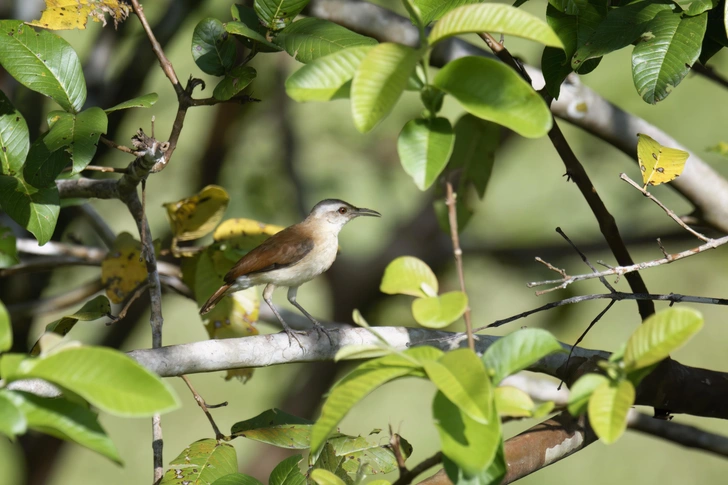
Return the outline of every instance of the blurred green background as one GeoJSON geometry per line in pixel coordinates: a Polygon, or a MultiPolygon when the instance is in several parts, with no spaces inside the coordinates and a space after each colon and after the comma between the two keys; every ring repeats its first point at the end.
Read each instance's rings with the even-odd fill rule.
{"type": "MultiPolygon", "coordinates": [[[[299,66],[285,54],[258,56],[251,64],[259,71],[250,91],[261,103],[194,108],[189,111],[176,153],[163,174],[151,176],[147,188],[147,211],[154,236],[170,239],[162,203],[186,197],[210,182],[224,186],[232,197],[225,217],[248,217],[283,225],[294,223],[319,200],[333,196],[384,213],[382,220],[357,221],[341,233],[342,253],[329,278],[320,278],[301,289],[299,299],[315,316],[350,321],[351,303],[361,304],[366,319],[376,324],[414,326],[409,297],[376,295],[378,277],[369,265],[386,247],[392,257],[413,252],[413,240],[425,253],[435,246],[448,248],[448,237],[433,228],[431,192],[420,193],[400,167],[396,152],[396,137],[403,124],[423,109],[417,96],[407,92],[389,119],[365,136],[354,130],[347,100],[318,104],[298,104],[287,99],[281,83],[299,66]]],[[[538,255],[574,274],[589,271],[554,230],[558,225],[595,261],[615,262],[600,239],[597,223],[576,188],[563,177],[564,167],[547,138],[529,141],[512,134],[499,151],[485,199],[462,236],[466,279],[475,324],[480,326],[554,300],[604,290],[592,280],[537,298],[525,283],[554,276],[532,259],[538,255]]],[[[725,483],[727,461],[630,432],[612,447],[598,443],[521,481],[525,484],[642,484],[725,483]]],[[[667,99],[656,106],[646,105],[634,90],[628,48],[606,57],[596,71],[581,79],[613,103],[667,131],[728,177],[728,162],[705,149],[728,138],[728,92],[700,76],[690,75],[667,99]]],[[[176,112],[176,96],[157,63],[130,62],[149,46],[134,16],[117,31],[91,22],[87,31],[60,33],[76,48],[85,63],[87,82],[96,84],[88,103],[105,102],[111,90],[128,89],[134,95],[157,91],[161,98],[153,108],[112,114],[120,123],[113,138],[124,145],[140,126],[148,132],[152,115],[158,137],[165,138],[176,112]]],[[[33,452],[37,455],[27,470],[20,444],[0,440],[0,484],[45,483],[54,485],[150,483],[152,466],[150,421],[101,416],[101,422],[119,448],[124,468],[76,445],[64,445],[57,460],[44,461],[47,442],[33,452]],[[45,465],[47,481],[36,479],[45,465]]],[[[637,262],[662,256],[653,239],[662,237],[669,252],[697,246],[661,210],[618,179],[620,171],[639,179],[638,166],[620,151],[562,122],[567,137],[618,224],[637,262]]],[[[228,401],[230,406],[212,411],[221,429],[275,406],[316,416],[318,397],[349,367],[318,364],[259,368],[247,384],[223,381],[223,373],[191,376],[193,384],[209,403],[228,401]]],[[[390,425],[414,445],[413,465],[439,449],[430,409],[434,388],[425,381],[405,380],[380,388],[353,409],[340,428],[351,435],[390,425]]],[[[165,50],[182,81],[193,75],[209,82],[201,96],[209,96],[216,81],[196,68],[189,51],[194,24],[206,16],[229,19],[229,0],[147,2],[145,11],[152,25],[173,25],[165,50]]],[[[722,249],[647,271],[642,274],[651,292],[727,297],[726,252],[722,249]]],[[[701,305],[707,323],[701,333],[673,356],[684,364],[728,371],[726,308],[701,305]]],[[[190,442],[212,435],[209,425],[180,379],[170,381],[185,405],[163,417],[166,465],[190,442]]],[[[595,301],[538,314],[500,329],[504,334],[524,325],[547,328],[563,341],[572,343],[607,302],[595,301]]],[[[640,324],[634,301],[616,304],[583,341],[584,347],[614,350],[640,324]]],[[[193,302],[171,293],[164,298],[165,345],[207,339],[193,302]]],[[[286,455],[266,445],[235,439],[241,470],[265,482],[272,467],[286,455]]],[[[55,270],[41,296],[47,298],[98,277],[98,267],[55,270]]],[[[11,86],[13,101],[28,119],[32,130],[42,130],[39,99],[0,72],[0,87],[11,86]]],[[[130,335],[120,343],[123,351],[151,346],[147,309],[117,325],[132,326],[130,335]]],[[[136,233],[132,220],[119,201],[92,201],[114,230],[136,233]]],[[[1,18],[38,18],[41,1],[11,2],[0,7],[1,18]]],[[[91,343],[101,341],[111,330],[101,321],[77,325],[69,338],[91,343]]],[[[508,48],[529,64],[539,65],[541,46],[516,39],[506,39],[508,48]]],[[[447,254],[434,262],[444,291],[457,287],[453,263],[447,254]]],[[[86,224],[71,219],[59,239],[95,242],[86,224]]],[[[680,215],[691,207],[668,187],[662,186],[652,192],[680,215]]],[[[728,422],[676,415],[676,420],[728,435],[728,422]]],[[[105,149],[94,164],[126,167],[129,157],[105,149]]],[[[61,315],[49,313],[35,316],[27,339],[34,342],[44,325],[61,315]]],[[[728,56],[721,52],[711,62],[718,71],[728,74],[728,56]]],[[[535,424],[525,421],[505,425],[508,437],[535,424]]],[[[463,110],[450,100],[443,112],[454,122],[463,110]]],[[[531,1],[524,8],[542,17],[547,2],[531,1]]],[[[289,306],[281,292],[274,297],[279,305],[289,306]]],[[[277,332],[277,327],[260,324],[262,332],[277,332]]],[[[43,111],[53,109],[50,102],[43,102],[43,111]]],[[[398,2],[379,2],[393,8],[398,2]]],[[[451,330],[463,330],[459,322],[451,330]]]]}

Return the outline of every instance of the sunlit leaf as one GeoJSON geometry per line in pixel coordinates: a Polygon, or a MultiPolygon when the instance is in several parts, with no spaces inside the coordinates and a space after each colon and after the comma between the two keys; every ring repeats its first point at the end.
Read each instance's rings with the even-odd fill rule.
{"type": "Polygon", "coordinates": [[[12,393],[4,390],[0,390],[0,434],[12,439],[18,435],[25,434],[27,427],[27,421],[24,414],[15,403],[13,399],[12,393]]]}
{"type": "Polygon", "coordinates": [[[255,11],[263,24],[270,29],[276,31],[280,30],[290,24],[309,2],[309,0],[255,0],[254,5],[255,11]]]}
{"type": "Polygon", "coordinates": [[[301,454],[289,457],[282,461],[275,467],[271,473],[268,481],[268,485],[302,485],[306,482],[306,478],[301,472],[298,465],[302,458],[301,454]]]}
{"type": "Polygon", "coordinates": [[[425,26],[431,23],[432,21],[437,20],[450,11],[463,5],[477,3],[481,2],[483,0],[449,0],[445,1],[441,0],[413,0],[413,4],[419,9],[421,21],[425,26]]]}
{"type": "Polygon", "coordinates": [[[347,485],[344,481],[333,473],[327,470],[318,468],[313,470],[310,475],[310,479],[318,485],[347,485]]]}
{"type": "Polygon", "coordinates": [[[12,105],[10,101],[4,93],[0,90],[0,174],[9,175],[13,175],[21,170],[29,150],[29,134],[27,124],[21,113],[12,105]]]}
{"type": "Polygon", "coordinates": [[[307,449],[310,444],[311,421],[288,414],[278,409],[270,409],[253,418],[235,423],[231,429],[231,437],[242,437],[283,448],[294,449],[307,449]]]}
{"type": "Polygon", "coordinates": [[[642,174],[644,185],[658,185],[672,181],[681,174],[689,157],[689,153],[679,149],[664,147],[647,135],[642,134],[638,134],[638,141],[637,152],[639,164],[642,174]]]}
{"type": "Polygon", "coordinates": [[[532,417],[535,405],[529,394],[517,388],[510,386],[503,386],[495,388],[494,393],[495,403],[499,416],[518,417],[532,417]]]}
{"type": "Polygon", "coordinates": [[[367,45],[347,48],[317,59],[302,67],[287,78],[285,85],[287,94],[293,99],[300,102],[311,101],[326,101],[340,97],[345,97],[349,95],[350,82],[355,72],[362,60],[373,47],[367,45]]]}
{"type": "Polygon", "coordinates": [[[383,43],[373,47],[359,65],[353,79],[351,89],[351,98],[352,112],[355,126],[361,132],[368,132],[389,114],[404,90],[411,75],[420,57],[420,53],[411,48],[400,44],[390,43],[383,43]]]}
{"type": "Polygon", "coordinates": [[[274,41],[279,46],[298,61],[303,63],[307,63],[347,48],[358,46],[371,46],[378,43],[375,39],[354,32],[333,22],[312,17],[307,17],[294,22],[279,32],[274,41]]]}
{"type": "Polygon", "coordinates": [[[482,362],[471,349],[458,349],[446,353],[439,360],[424,362],[424,368],[428,377],[443,394],[464,413],[470,418],[479,423],[488,424],[488,420],[491,416],[493,404],[493,393],[490,381],[482,362]]]}
{"type": "Polygon", "coordinates": [[[106,25],[105,15],[108,14],[113,22],[115,27],[126,19],[132,10],[131,5],[120,0],[45,0],[46,7],[43,11],[40,19],[27,24],[52,30],[85,29],[89,17],[95,22],[101,22],[106,25]]]}
{"type": "Polygon", "coordinates": [[[391,350],[383,348],[382,346],[373,344],[361,344],[357,345],[346,345],[339,349],[336,354],[334,360],[336,362],[343,360],[366,359],[380,357],[392,353],[391,350]]]}
{"type": "Polygon", "coordinates": [[[418,118],[409,121],[402,130],[398,138],[397,149],[404,170],[414,179],[415,183],[420,190],[425,190],[431,186],[445,167],[452,152],[455,140],[452,127],[446,118],[422,119],[418,118]]]}
{"type": "Polygon", "coordinates": [[[516,331],[496,341],[487,349],[482,358],[487,369],[493,373],[493,383],[497,385],[501,381],[508,376],[525,369],[539,360],[553,353],[565,351],[555,337],[546,330],[534,328],[524,328],[516,331]]]}
{"type": "Polygon", "coordinates": [[[219,442],[214,439],[203,439],[193,443],[183,450],[177,458],[170,462],[170,467],[165,474],[160,485],[210,484],[223,477],[237,472],[237,458],[235,449],[232,445],[219,442]]]}
{"type": "MultiPolygon", "coordinates": [[[[339,463],[340,470],[346,473],[352,482],[356,481],[357,474],[361,473],[367,476],[389,473],[398,469],[396,458],[388,442],[384,442],[380,437],[372,437],[370,432],[369,437],[355,436],[357,437],[343,435],[331,437],[327,442],[327,449],[330,448],[335,456],[343,458],[339,463]]],[[[405,461],[411,455],[412,447],[405,439],[400,436],[400,450],[405,461]]],[[[344,474],[337,473],[338,477],[344,474]]]]}
{"type": "Polygon", "coordinates": [[[116,111],[125,109],[138,107],[139,108],[148,108],[152,106],[157,102],[158,98],[158,93],[149,93],[123,102],[105,110],[104,110],[107,114],[116,111]]]}
{"type": "Polygon", "coordinates": [[[102,282],[106,289],[106,293],[112,303],[122,303],[142,283],[147,280],[147,271],[145,263],[141,260],[141,244],[130,233],[124,232],[117,236],[112,249],[101,263],[101,274],[102,282]]]}
{"type": "Polygon", "coordinates": [[[465,5],[452,10],[441,18],[431,30],[428,40],[432,44],[451,36],[460,34],[485,32],[512,35],[535,41],[547,46],[558,47],[563,47],[560,39],[546,23],[537,17],[523,10],[506,5],[490,3],[480,3],[473,5],[465,5]]]}
{"type": "Polygon", "coordinates": [[[253,477],[240,473],[231,473],[233,474],[226,475],[214,481],[211,485],[263,485],[262,483],[253,477]]]}
{"type": "Polygon", "coordinates": [[[436,277],[434,273],[428,265],[420,259],[410,256],[402,256],[389,263],[385,270],[380,287],[380,291],[389,294],[405,294],[420,297],[433,296],[437,295],[439,285],[436,277]]]}
{"type": "Polygon", "coordinates": [[[676,306],[655,313],[643,322],[632,335],[628,341],[624,356],[625,367],[628,372],[649,366],[664,359],[672,352],[683,345],[703,327],[703,318],[701,313],[691,308],[682,306],[676,306]]]}
{"type": "Polygon", "coordinates": [[[13,337],[12,328],[9,314],[4,304],[0,300],[0,353],[4,352],[8,350],[12,347],[13,337]]]}
{"type": "Polygon", "coordinates": [[[623,380],[619,382],[605,382],[594,390],[588,404],[589,422],[597,435],[605,444],[610,444],[616,441],[623,433],[626,428],[627,414],[635,399],[635,388],[629,380],[623,380]]]}
{"type": "Polygon", "coordinates": [[[446,327],[454,322],[462,316],[466,310],[468,305],[468,299],[465,293],[458,291],[453,291],[438,296],[419,298],[412,302],[412,310],[413,316],[417,322],[424,327],[429,328],[438,329],[446,327]]]}
{"type": "Polygon", "coordinates": [[[595,389],[610,381],[602,374],[588,373],[579,378],[571,387],[568,402],[568,411],[573,416],[577,416],[582,414],[587,411],[588,402],[595,389]]]}
{"type": "Polygon", "coordinates": [[[469,56],[447,63],[436,75],[433,82],[435,86],[456,98],[468,112],[480,118],[498,123],[525,137],[536,138],[543,136],[552,128],[552,115],[541,96],[512,69],[501,62],[481,57],[469,56]]]}
{"type": "Polygon", "coordinates": [[[86,86],[81,64],[75,51],[67,42],[55,34],[44,30],[38,32],[18,20],[0,20],[0,63],[13,78],[30,89],[52,98],[66,111],[77,112],[81,110],[86,99],[86,86]]]}

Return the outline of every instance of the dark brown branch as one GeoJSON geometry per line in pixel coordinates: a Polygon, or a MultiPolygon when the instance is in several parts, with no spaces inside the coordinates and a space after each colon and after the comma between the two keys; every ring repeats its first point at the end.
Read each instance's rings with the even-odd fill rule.
{"type": "Polygon", "coordinates": [[[401,474],[399,478],[392,485],[407,485],[420,474],[441,463],[443,458],[442,452],[438,451],[433,455],[418,464],[410,470],[405,473],[401,474]]]}
{"type": "Polygon", "coordinates": [[[59,195],[61,199],[76,198],[87,198],[114,199],[119,197],[117,182],[116,180],[98,179],[81,178],[79,179],[66,179],[56,180],[56,185],[59,191],[59,195]]]}

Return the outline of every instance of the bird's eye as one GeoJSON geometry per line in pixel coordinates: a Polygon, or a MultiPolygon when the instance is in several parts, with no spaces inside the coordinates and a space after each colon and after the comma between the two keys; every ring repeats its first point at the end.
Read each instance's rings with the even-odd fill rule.
{"type": "Polygon", "coordinates": [[[346,214],[347,212],[347,208],[345,207],[340,207],[338,210],[339,213],[342,214],[346,214]]]}

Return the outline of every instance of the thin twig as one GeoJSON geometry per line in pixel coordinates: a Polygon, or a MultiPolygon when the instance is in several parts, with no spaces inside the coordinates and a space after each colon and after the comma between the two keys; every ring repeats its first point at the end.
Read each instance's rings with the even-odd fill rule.
{"type": "Polygon", "coordinates": [[[393,432],[391,424],[389,424],[390,442],[389,440],[390,447],[395,456],[397,464],[400,477],[408,473],[408,470],[405,463],[405,459],[402,454],[401,449],[400,437],[399,434],[393,432]]]}
{"type": "MultiPolygon", "coordinates": [[[[127,172],[125,168],[108,167],[91,165],[87,165],[82,171],[96,171],[106,173],[119,173],[123,174],[127,172]]],[[[74,167],[67,167],[63,169],[63,172],[70,172],[74,167]]]]}
{"type": "Polygon", "coordinates": [[[692,65],[692,70],[697,73],[718,84],[724,88],[728,88],[728,79],[719,74],[711,67],[706,66],[697,62],[692,65]]]}
{"type": "MultiPolygon", "coordinates": [[[[575,282],[613,275],[621,276],[649,268],[671,263],[723,245],[728,243],[728,235],[717,239],[712,239],[707,243],[697,247],[677,253],[669,254],[665,257],[659,259],[623,266],[617,266],[599,272],[573,276],[566,278],[555,280],[547,280],[527,283],[527,287],[531,288],[546,285],[560,285],[556,288],[563,288],[575,282]]],[[[543,292],[537,293],[542,295],[543,292]]]]}
{"type": "Polygon", "coordinates": [[[149,289],[149,284],[147,280],[138,285],[136,289],[132,295],[127,299],[127,301],[119,313],[115,316],[110,314],[108,316],[112,319],[105,324],[109,326],[118,322],[125,318],[128,311],[131,306],[137,299],[141,297],[144,292],[149,289]]]}
{"type": "Polygon", "coordinates": [[[566,278],[569,276],[568,275],[565,270],[554,266],[546,261],[539,257],[535,257],[535,260],[540,263],[544,265],[549,269],[560,274],[562,278],[566,278]]]}
{"type": "MultiPolygon", "coordinates": [[[[467,295],[464,278],[462,258],[462,251],[460,247],[458,231],[456,205],[456,195],[453,190],[452,183],[448,180],[446,183],[447,196],[446,197],[446,203],[448,210],[451,237],[453,245],[453,249],[460,286],[462,292],[467,295]]],[[[470,308],[469,302],[464,312],[464,318],[466,325],[466,331],[468,338],[468,345],[471,350],[474,350],[474,342],[470,308]]]]}
{"type": "Polygon", "coordinates": [[[125,146],[117,144],[117,143],[101,135],[100,139],[103,143],[109,147],[134,156],[138,157],[144,154],[141,152],[125,146]]]}
{"type": "Polygon", "coordinates": [[[441,451],[438,452],[421,462],[410,470],[400,476],[392,485],[408,485],[420,474],[442,462],[443,455],[441,451]]]}
{"type": "Polygon", "coordinates": [[[711,241],[711,239],[694,230],[678,217],[673,211],[668,208],[644,188],[640,186],[624,173],[620,173],[620,178],[632,186],[658,205],[668,216],[686,230],[698,238],[705,242],[711,241]]]}
{"type": "MultiPolygon", "coordinates": [[[[556,232],[564,238],[570,245],[579,255],[584,263],[594,272],[597,272],[597,270],[591,263],[586,256],[570,239],[563,231],[560,227],[556,227],[556,232]]],[[[608,283],[604,277],[600,277],[600,282],[612,293],[617,291],[608,283]]],[[[566,277],[565,274],[561,276],[566,277]]]]}
{"type": "Polygon", "coordinates": [[[23,315],[34,316],[61,311],[84,301],[104,288],[100,278],[98,278],[65,293],[39,300],[34,300],[18,303],[14,303],[7,306],[8,312],[14,317],[23,315]]]}
{"type": "Polygon", "coordinates": [[[218,440],[224,439],[225,435],[221,433],[209,410],[211,408],[217,408],[227,406],[227,402],[214,405],[208,405],[202,397],[195,390],[187,376],[183,375],[181,377],[192,393],[195,400],[205,414],[211,425],[215,434],[215,438],[218,440]]]}
{"type": "Polygon", "coordinates": [[[703,304],[728,305],[728,299],[692,296],[671,293],[669,294],[640,294],[620,292],[613,292],[615,293],[583,295],[569,298],[549,303],[532,310],[526,311],[508,318],[496,321],[488,325],[474,329],[476,333],[491,327],[498,327],[511,322],[530,316],[530,315],[562,306],[587,301],[602,299],[610,299],[615,301],[630,300],[640,300],[667,301],[672,304],[677,303],[690,303],[703,304]]]}

